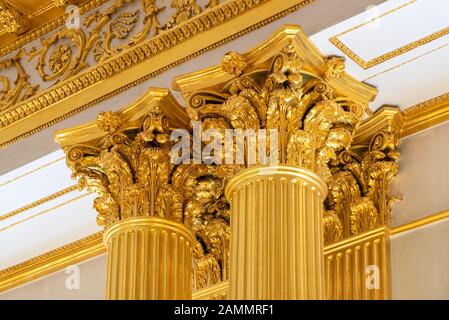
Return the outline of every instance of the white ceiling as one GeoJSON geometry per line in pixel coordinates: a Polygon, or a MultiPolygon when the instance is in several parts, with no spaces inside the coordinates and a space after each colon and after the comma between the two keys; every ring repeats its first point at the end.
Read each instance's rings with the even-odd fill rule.
{"type": "Polygon", "coordinates": [[[95,196],[86,192],[73,191],[32,208],[14,215],[6,219],[1,217],[32,202],[41,199],[73,185],[74,181],[70,180],[70,172],[65,163],[63,151],[57,151],[10,172],[0,177],[0,270],[16,264],[99,231],[100,230],[95,221],[96,214],[92,207],[92,201],[95,196]]]}
{"type": "Polygon", "coordinates": [[[449,64],[447,60],[449,56],[449,0],[391,0],[369,9],[363,13],[346,20],[312,36],[312,40],[325,55],[336,55],[346,57],[346,71],[358,79],[375,86],[379,89],[379,93],[375,101],[371,105],[373,111],[383,105],[397,105],[404,109],[449,91],[449,64]],[[377,58],[402,47],[409,46],[414,47],[412,49],[365,69],[338,48],[329,40],[335,36],[350,50],[365,61],[377,58]],[[419,40],[423,41],[431,35],[433,41],[413,44],[419,40]]]}
{"type": "MultiPolygon", "coordinates": [[[[361,80],[365,80],[379,89],[377,100],[370,105],[374,110],[385,104],[398,105],[404,108],[434,97],[449,91],[449,35],[442,35],[436,39],[371,67],[364,69],[328,40],[336,36],[341,42],[365,61],[370,60],[441,30],[449,27],[449,0],[390,0],[361,14],[342,22],[312,36],[312,40],[322,52],[328,55],[346,56],[347,72],[361,80]]],[[[6,219],[0,220],[0,270],[18,263],[96,232],[100,230],[95,221],[96,214],[92,207],[92,201],[95,196],[82,192],[73,191],[62,196],[6,219]]],[[[75,184],[70,178],[70,172],[65,165],[63,151],[56,151],[0,177],[0,216],[75,184]]],[[[286,19],[286,23],[297,24],[295,19],[286,19]]]]}

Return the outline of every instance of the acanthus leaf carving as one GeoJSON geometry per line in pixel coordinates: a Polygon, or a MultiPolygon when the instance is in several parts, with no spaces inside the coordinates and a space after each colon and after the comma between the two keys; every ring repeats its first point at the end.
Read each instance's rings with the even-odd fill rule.
{"type": "Polygon", "coordinates": [[[353,148],[353,138],[367,110],[368,106],[341,95],[333,89],[331,82],[345,75],[342,58],[332,57],[324,60],[322,73],[316,75],[306,74],[302,69],[301,60],[292,44],[287,44],[281,53],[273,57],[269,67],[264,69],[259,66],[248,66],[245,56],[234,52],[227,53],[222,60],[221,70],[234,77],[216,90],[205,89],[193,92],[189,95],[187,112],[195,120],[200,120],[204,124],[209,122],[212,117],[216,123],[220,118],[227,128],[244,130],[275,129],[278,133],[279,154],[278,159],[280,164],[303,167],[316,172],[328,185],[328,195],[325,205],[327,210],[323,220],[326,245],[331,243],[366,232],[380,226],[389,226],[391,206],[399,197],[389,197],[389,185],[398,171],[398,161],[399,134],[390,126],[386,126],[372,137],[370,144],[361,149],[357,146],[353,148]]]}
{"type": "Polygon", "coordinates": [[[155,105],[141,120],[139,127],[131,126],[122,120],[120,114],[115,112],[103,112],[98,115],[96,126],[104,132],[105,136],[93,144],[71,146],[66,150],[67,162],[73,173],[73,177],[78,179],[80,188],[87,188],[99,195],[94,201],[94,207],[98,213],[97,220],[98,224],[106,227],[124,219],[140,216],[153,216],[166,218],[183,224],[190,228],[197,238],[194,253],[194,286],[198,289],[227,279],[228,270],[229,226],[229,205],[224,198],[224,184],[233,171],[211,165],[195,164],[175,164],[171,161],[170,152],[174,142],[170,140],[170,125],[166,115],[155,105]]]}
{"type": "Polygon", "coordinates": [[[330,180],[328,197],[325,203],[326,209],[341,213],[338,216],[342,224],[345,238],[368,231],[380,226],[389,227],[391,222],[391,208],[394,202],[399,200],[400,196],[390,196],[390,185],[393,179],[397,175],[399,168],[398,160],[399,134],[391,125],[387,125],[372,137],[369,146],[359,149],[346,151],[340,154],[338,159],[331,164],[332,177],[330,180]]]}
{"type": "Polygon", "coordinates": [[[279,153],[278,158],[280,163],[305,167],[320,174],[326,181],[330,178],[328,163],[336,159],[339,152],[348,148],[352,141],[352,136],[364,113],[366,106],[337,95],[327,82],[318,76],[303,75],[300,60],[292,44],[288,44],[281,53],[274,57],[270,69],[245,72],[246,62],[244,56],[234,52],[227,53],[222,61],[222,70],[234,76],[232,80],[224,85],[218,92],[199,91],[192,94],[188,101],[188,114],[198,121],[210,117],[220,117],[228,123],[230,128],[245,130],[272,129],[277,130],[279,137],[279,153]]]}
{"type": "MultiPolygon", "coordinates": [[[[326,210],[323,219],[324,237],[327,244],[368,231],[378,226],[388,225],[390,220],[390,206],[394,199],[388,196],[389,184],[398,171],[398,133],[389,125],[372,137],[369,145],[352,146],[355,132],[361,123],[367,106],[342,95],[334,89],[328,79],[342,76],[339,62],[334,60],[331,74],[325,76],[325,69],[314,75],[306,73],[302,68],[301,61],[293,44],[289,42],[283,50],[261,66],[248,66],[244,55],[229,52],[223,60],[222,70],[227,73],[226,82],[211,89],[199,90],[186,97],[188,104],[186,111],[192,120],[199,120],[205,129],[212,128],[222,131],[228,129],[276,129],[279,133],[279,164],[305,168],[315,172],[328,184],[329,190],[325,205],[326,210]]],[[[183,223],[193,231],[197,240],[194,250],[194,287],[198,289],[227,279],[229,267],[229,205],[224,198],[223,191],[226,181],[245,166],[234,165],[176,164],[171,162],[169,152],[174,143],[170,138],[171,127],[165,113],[155,107],[141,119],[139,126],[125,124],[118,113],[108,112],[99,114],[97,125],[106,135],[93,146],[76,145],[67,150],[69,165],[81,184],[100,194],[94,203],[99,224],[107,226],[124,219],[137,216],[157,216],[183,223]]]]}

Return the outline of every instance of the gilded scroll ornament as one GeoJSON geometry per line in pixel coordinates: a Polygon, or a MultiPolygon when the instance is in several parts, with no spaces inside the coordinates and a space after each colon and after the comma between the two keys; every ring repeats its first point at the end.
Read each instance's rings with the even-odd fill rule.
{"type": "Polygon", "coordinates": [[[202,8],[193,0],[172,1],[171,6],[175,9],[175,13],[164,26],[158,21],[158,15],[165,7],[158,7],[155,0],[140,0],[141,10],[131,11],[126,8],[136,0],[118,0],[103,12],[96,11],[85,18],[83,23],[85,28],[77,29],[64,28],[46,39],[41,40],[41,49],[33,48],[29,54],[31,59],[39,55],[37,67],[40,77],[45,81],[59,79],[63,80],[72,76],[88,66],[89,57],[93,56],[96,63],[101,62],[129,48],[137,45],[151,37],[159,34],[164,30],[170,29],[186,21],[202,12],[202,8]],[[50,75],[44,70],[48,60],[50,75]],[[60,44],[67,40],[69,44],[60,44]],[[76,55],[71,53],[76,51],[76,55]]]}
{"type": "Polygon", "coordinates": [[[21,60],[24,55],[24,51],[20,50],[14,57],[0,61],[0,71],[11,69],[15,69],[16,77],[14,80],[4,75],[0,75],[0,82],[1,86],[0,95],[0,111],[5,110],[19,102],[25,100],[33,95],[39,87],[38,85],[34,86],[29,83],[29,76],[25,71],[22,65],[21,60]]]}

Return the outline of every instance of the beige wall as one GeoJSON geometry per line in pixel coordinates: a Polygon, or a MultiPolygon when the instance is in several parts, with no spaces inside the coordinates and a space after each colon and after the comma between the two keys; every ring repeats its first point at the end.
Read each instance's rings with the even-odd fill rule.
{"type": "Polygon", "coordinates": [[[392,299],[449,299],[449,252],[448,248],[449,238],[449,218],[423,227],[395,235],[391,239],[392,288],[392,299]]]}
{"type": "MultiPolygon", "coordinates": [[[[392,194],[399,194],[403,196],[403,201],[396,205],[393,210],[393,226],[400,226],[449,209],[449,121],[440,125],[418,133],[403,139],[400,149],[401,153],[400,170],[398,176],[393,182],[392,194]]],[[[392,236],[391,241],[392,285],[392,298],[397,299],[449,299],[449,250],[447,245],[449,241],[449,218],[392,236]]]]}
{"type": "Polygon", "coordinates": [[[393,182],[391,194],[401,194],[404,200],[394,206],[392,215],[393,219],[393,226],[399,226],[420,219],[429,215],[441,212],[449,209],[449,121],[441,125],[434,127],[403,139],[400,149],[401,155],[399,174],[393,182]]]}

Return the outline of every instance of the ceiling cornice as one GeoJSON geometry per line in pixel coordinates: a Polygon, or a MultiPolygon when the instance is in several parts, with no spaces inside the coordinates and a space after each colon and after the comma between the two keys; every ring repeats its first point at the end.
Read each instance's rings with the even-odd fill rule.
{"type": "Polygon", "coordinates": [[[103,231],[89,236],[53,250],[21,263],[0,271],[0,292],[2,292],[60,270],[70,265],[78,263],[106,252],[102,239],[103,231]]]}
{"type": "Polygon", "coordinates": [[[403,137],[405,137],[437,125],[449,120],[449,92],[433,98],[410,107],[404,110],[403,112],[405,123],[402,134],[403,137]]]}

